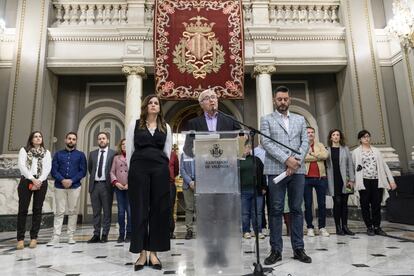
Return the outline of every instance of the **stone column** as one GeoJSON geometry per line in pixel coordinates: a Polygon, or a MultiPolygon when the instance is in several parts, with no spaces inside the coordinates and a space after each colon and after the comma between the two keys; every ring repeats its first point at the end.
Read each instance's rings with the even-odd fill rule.
{"type": "Polygon", "coordinates": [[[273,65],[258,65],[254,67],[254,71],[253,76],[256,77],[256,92],[257,114],[258,125],[260,128],[260,120],[261,116],[263,116],[273,112],[273,100],[272,91],[271,74],[276,72],[276,67],[273,65]]]}
{"type": "Polygon", "coordinates": [[[20,0],[18,4],[15,51],[12,63],[7,109],[3,111],[3,115],[6,116],[5,128],[3,132],[4,138],[3,153],[14,153],[18,151],[20,147],[26,143],[26,139],[32,130],[43,130],[46,144],[49,145],[53,119],[43,114],[45,112],[52,115],[54,111],[54,103],[50,98],[50,93],[44,92],[49,89],[44,83],[49,81],[46,72],[46,63],[47,31],[50,0],[42,0],[36,1],[20,0]],[[49,108],[44,108],[46,104],[49,108]]]}
{"type": "Polygon", "coordinates": [[[268,25],[269,23],[269,1],[267,0],[253,0],[251,1],[252,5],[252,14],[253,24],[256,25],[268,25]]]}
{"type": "Polygon", "coordinates": [[[145,67],[138,65],[126,65],[122,67],[122,72],[127,75],[127,83],[125,105],[125,128],[127,128],[132,121],[138,119],[140,115],[141,104],[143,92],[143,78],[145,75],[145,67]]]}

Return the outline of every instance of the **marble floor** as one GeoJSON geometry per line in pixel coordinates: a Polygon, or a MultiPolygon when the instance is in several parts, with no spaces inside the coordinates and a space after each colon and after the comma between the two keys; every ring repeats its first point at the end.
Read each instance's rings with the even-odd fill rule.
{"type": "MultiPolygon", "coordinates": [[[[86,241],[92,232],[92,226],[88,225],[79,226],[76,237],[77,243],[69,246],[64,240],[56,247],[46,247],[53,229],[41,229],[38,248],[15,251],[15,232],[0,232],[0,275],[67,275],[149,275],[196,275],[193,262],[195,240],[184,240],[185,231],[184,226],[178,221],[176,230],[177,238],[171,241],[171,251],[158,254],[163,263],[163,271],[156,271],[148,267],[138,272],[133,271],[133,263],[138,256],[128,252],[129,244],[116,244],[117,232],[116,225],[113,225],[109,242],[104,244],[87,244],[86,241]]],[[[327,238],[319,236],[313,237],[304,236],[306,251],[313,259],[312,264],[304,264],[292,259],[292,251],[288,236],[283,236],[284,244],[283,260],[272,267],[265,266],[265,275],[293,276],[306,275],[350,275],[354,276],[363,275],[414,275],[414,226],[383,222],[383,228],[389,236],[379,236],[369,237],[364,233],[365,229],[361,222],[353,221],[349,224],[357,233],[356,237],[331,235],[327,238]]],[[[254,239],[242,241],[243,253],[243,274],[247,275],[252,272],[256,254],[254,239]]],[[[262,264],[270,249],[268,236],[264,240],[260,240],[260,254],[262,264]]],[[[333,233],[333,219],[328,219],[328,230],[333,233]]]]}

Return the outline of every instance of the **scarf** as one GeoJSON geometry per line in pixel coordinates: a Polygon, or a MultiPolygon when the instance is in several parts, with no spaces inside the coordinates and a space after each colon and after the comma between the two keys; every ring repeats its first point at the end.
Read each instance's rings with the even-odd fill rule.
{"type": "Polygon", "coordinates": [[[32,166],[33,158],[37,158],[37,169],[36,176],[37,178],[40,177],[43,168],[42,167],[43,163],[42,161],[45,155],[46,151],[43,147],[36,148],[32,147],[27,153],[26,166],[30,172],[32,166]]]}

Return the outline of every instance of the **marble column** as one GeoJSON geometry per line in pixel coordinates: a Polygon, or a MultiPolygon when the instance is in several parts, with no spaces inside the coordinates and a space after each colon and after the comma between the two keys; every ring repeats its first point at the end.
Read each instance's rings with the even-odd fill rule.
{"type": "Polygon", "coordinates": [[[254,71],[253,75],[256,79],[256,92],[257,114],[258,125],[260,128],[260,118],[263,116],[273,112],[273,100],[272,91],[271,74],[276,72],[276,67],[273,65],[257,65],[254,67],[254,71]]]}
{"type": "Polygon", "coordinates": [[[143,78],[145,75],[145,67],[138,65],[130,65],[122,67],[122,72],[127,75],[127,83],[125,105],[125,128],[127,128],[132,121],[138,119],[140,115],[140,111],[143,92],[143,78]]]}

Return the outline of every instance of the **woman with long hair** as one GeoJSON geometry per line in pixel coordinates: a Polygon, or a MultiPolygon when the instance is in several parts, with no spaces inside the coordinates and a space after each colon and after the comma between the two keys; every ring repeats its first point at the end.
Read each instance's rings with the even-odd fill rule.
{"type": "Polygon", "coordinates": [[[356,195],[359,195],[361,208],[362,216],[367,228],[367,234],[371,236],[376,235],[387,235],[380,227],[381,221],[381,202],[386,200],[388,196],[387,190],[393,190],[397,187],[391,172],[388,166],[382,157],[381,152],[376,148],[371,145],[371,135],[369,131],[365,130],[361,130],[358,134],[358,139],[361,145],[352,152],[353,161],[355,165],[355,187],[356,195]]]}
{"type": "Polygon", "coordinates": [[[353,191],[353,187],[355,179],[353,163],[349,149],[345,143],[345,138],[341,130],[337,129],[333,129],[329,131],[328,140],[328,151],[329,155],[326,161],[327,167],[328,185],[329,195],[333,196],[333,204],[334,202],[333,210],[336,229],[336,235],[354,235],[354,233],[349,229],[347,224],[348,218],[348,197],[353,191]]]}
{"type": "Polygon", "coordinates": [[[128,182],[128,188],[131,211],[132,232],[131,236],[130,253],[141,253],[134,266],[134,270],[140,270],[147,264],[155,269],[162,270],[162,264],[157,256],[157,252],[170,250],[170,237],[169,228],[171,211],[169,173],[169,161],[172,145],[172,136],[170,127],[165,121],[160,101],[157,95],[151,94],[142,101],[140,118],[129,125],[126,138],[127,144],[127,161],[129,165],[128,182]]]}
{"type": "Polygon", "coordinates": [[[117,240],[118,243],[126,242],[130,242],[131,229],[131,225],[130,208],[128,196],[128,167],[126,157],[126,138],[121,139],[117,146],[117,154],[118,155],[114,156],[110,173],[111,178],[111,182],[114,187],[117,200],[118,217],[119,231],[119,236],[117,240]],[[125,213],[127,218],[127,223],[125,226],[125,213]]]}
{"type": "Polygon", "coordinates": [[[26,146],[20,149],[18,159],[18,166],[21,174],[21,178],[18,187],[18,198],[19,196],[17,223],[17,244],[16,248],[19,250],[24,248],[24,241],[26,229],[26,220],[28,212],[28,208],[33,195],[32,218],[32,224],[30,232],[30,236],[31,240],[29,246],[31,248],[35,248],[37,245],[37,239],[42,217],[42,209],[46,194],[48,185],[47,178],[51,170],[51,155],[49,151],[44,148],[43,136],[40,131],[34,131],[29,136],[26,146]]]}

